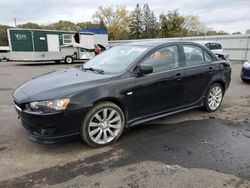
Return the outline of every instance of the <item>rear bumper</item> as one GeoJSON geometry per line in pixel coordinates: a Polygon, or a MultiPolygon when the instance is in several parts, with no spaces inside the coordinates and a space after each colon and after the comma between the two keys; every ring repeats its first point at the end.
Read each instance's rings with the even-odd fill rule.
{"type": "Polygon", "coordinates": [[[21,111],[16,108],[16,110],[21,120],[23,126],[29,133],[29,139],[32,141],[43,144],[50,144],[62,142],[75,138],[80,135],[80,131],[81,123],[88,109],[89,108],[83,108],[71,110],[68,110],[64,112],[45,114],[38,114],[30,112],[25,111],[21,111]]]}

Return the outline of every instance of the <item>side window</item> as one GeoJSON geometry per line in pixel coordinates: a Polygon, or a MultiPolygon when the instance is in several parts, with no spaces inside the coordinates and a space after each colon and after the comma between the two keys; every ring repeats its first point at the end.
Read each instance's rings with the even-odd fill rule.
{"type": "Polygon", "coordinates": [[[210,47],[211,50],[222,49],[222,47],[220,43],[210,43],[210,45],[211,49],[210,47]]]}
{"type": "Polygon", "coordinates": [[[218,42],[217,47],[217,49],[222,49],[221,43],[220,45],[218,42]]]}
{"type": "Polygon", "coordinates": [[[210,50],[215,50],[216,48],[216,44],[214,43],[210,43],[210,50]]]}
{"type": "Polygon", "coordinates": [[[72,34],[64,34],[62,35],[63,39],[63,44],[71,44],[72,42],[72,34]]]}
{"type": "Polygon", "coordinates": [[[196,65],[200,64],[205,63],[203,54],[203,50],[200,48],[195,46],[189,45],[184,45],[183,47],[185,55],[186,60],[186,64],[189,66],[196,65]]]}
{"type": "Polygon", "coordinates": [[[153,72],[158,72],[179,67],[179,59],[178,50],[177,46],[169,46],[160,49],[152,53],[142,64],[144,64],[151,65],[153,68],[153,72]]]}
{"type": "Polygon", "coordinates": [[[212,58],[205,50],[204,52],[205,62],[208,63],[212,62],[212,58]]]}

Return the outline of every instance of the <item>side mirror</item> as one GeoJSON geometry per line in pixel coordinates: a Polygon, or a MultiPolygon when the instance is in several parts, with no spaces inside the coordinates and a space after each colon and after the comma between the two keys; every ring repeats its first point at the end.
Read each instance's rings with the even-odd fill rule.
{"type": "Polygon", "coordinates": [[[139,74],[143,75],[144,74],[149,74],[153,72],[153,67],[150,65],[141,65],[138,67],[139,73],[139,74]]]}

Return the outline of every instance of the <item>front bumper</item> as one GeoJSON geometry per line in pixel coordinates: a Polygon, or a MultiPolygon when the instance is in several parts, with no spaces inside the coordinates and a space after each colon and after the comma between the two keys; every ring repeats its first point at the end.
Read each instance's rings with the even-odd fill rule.
{"type": "Polygon", "coordinates": [[[250,80],[250,69],[247,69],[243,67],[241,71],[241,78],[245,80],[250,80]]]}
{"type": "Polygon", "coordinates": [[[85,114],[88,110],[88,108],[81,108],[69,110],[66,110],[62,112],[49,113],[49,114],[36,113],[25,110],[23,110],[15,104],[15,108],[21,120],[23,126],[29,133],[29,139],[35,142],[45,144],[51,144],[65,141],[76,137],[80,132],[81,123],[85,114]]]}

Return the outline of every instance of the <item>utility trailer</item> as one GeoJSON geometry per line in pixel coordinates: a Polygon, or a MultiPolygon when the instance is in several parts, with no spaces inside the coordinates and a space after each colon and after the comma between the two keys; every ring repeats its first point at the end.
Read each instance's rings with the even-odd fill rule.
{"type": "Polygon", "coordinates": [[[54,61],[57,63],[61,62],[62,60],[66,63],[71,63],[77,59],[85,60],[93,58],[95,55],[95,34],[91,32],[87,32],[65,31],[52,30],[34,29],[24,29],[12,28],[7,30],[10,50],[9,59],[12,61],[54,61]]]}

